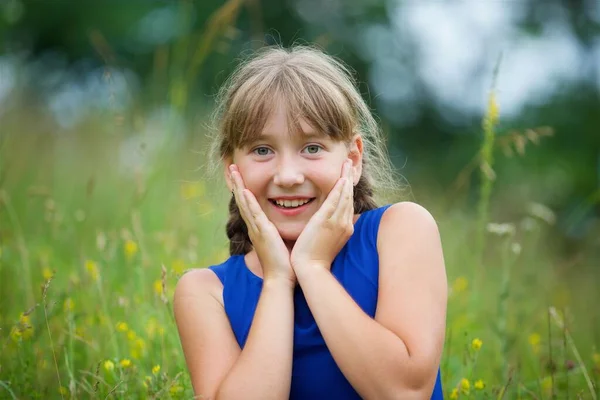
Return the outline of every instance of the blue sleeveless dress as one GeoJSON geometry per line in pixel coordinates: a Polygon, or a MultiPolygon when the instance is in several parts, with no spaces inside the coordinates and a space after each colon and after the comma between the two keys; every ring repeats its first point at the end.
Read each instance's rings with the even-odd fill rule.
{"type": "MultiPolygon", "coordinates": [[[[299,284],[294,291],[294,340],[292,373],[290,399],[298,400],[339,399],[360,399],[360,397],[341,372],[328,349],[309,308],[299,284]]],[[[380,220],[388,205],[362,213],[355,224],[354,233],[334,260],[331,270],[334,275],[365,313],[374,318],[377,304],[379,266],[377,248],[377,236],[380,220]]],[[[219,278],[224,285],[223,292],[224,307],[237,341],[242,349],[246,341],[262,287],[262,279],[249,270],[242,255],[232,256],[222,264],[209,267],[219,278]]],[[[431,400],[443,400],[443,395],[439,369],[431,400]]]]}

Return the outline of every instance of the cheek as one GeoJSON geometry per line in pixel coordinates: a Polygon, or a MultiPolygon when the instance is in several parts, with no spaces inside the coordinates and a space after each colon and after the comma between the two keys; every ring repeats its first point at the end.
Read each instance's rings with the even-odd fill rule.
{"type": "Polygon", "coordinates": [[[268,168],[264,168],[261,164],[253,163],[251,164],[247,163],[245,164],[241,163],[238,165],[241,176],[244,182],[245,187],[255,194],[259,194],[266,187],[265,185],[269,178],[268,168]]]}
{"type": "MultiPolygon", "coordinates": [[[[338,171],[338,167],[333,167],[330,165],[319,165],[312,169],[310,176],[312,181],[318,186],[320,190],[323,194],[325,196],[331,191],[340,177],[340,173],[338,171]]],[[[341,171],[341,166],[339,168],[341,171]]]]}

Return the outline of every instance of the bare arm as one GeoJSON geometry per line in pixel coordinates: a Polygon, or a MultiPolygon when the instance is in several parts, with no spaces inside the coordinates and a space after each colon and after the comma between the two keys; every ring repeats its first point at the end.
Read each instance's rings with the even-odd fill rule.
{"type": "Polygon", "coordinates": [[[211,270],[195,270],[184,275],[180,280],[175,291],[174,306],[176,320],[186,360],[195,394],[200,398],[211,399],[289,399],[291,376],[293,341],[293,288],[287,280],[268,280],[264,283],[250,331],[243,350],[238,345],[224,310],[221,296],[222,284],[211,270]]]}
{"type": "Polygon", "coordinates": [[[382,219],[378,241],[380,268],[378,303],[375,318],[370,318],[354,301],[327,268],[316,266],[296,270],[298,279],[308,303],[327,345],[340,369],[361,397],[368,399],[422,399],[431,397],[444,342],[447,289],[444,263],[438,231],[433,219],[423,208],[412,203],[400,203],[387,210],[382,219]]]}

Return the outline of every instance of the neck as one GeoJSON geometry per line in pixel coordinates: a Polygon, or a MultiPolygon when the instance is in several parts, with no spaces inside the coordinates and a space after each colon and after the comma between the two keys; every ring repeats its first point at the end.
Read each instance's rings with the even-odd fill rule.
{"type": "Polygon", "coordinates": [[[291,255],[291,253],[296,241],[294,240],[284,240],[284,242],[287,248],[290,253],[291,255]]]}

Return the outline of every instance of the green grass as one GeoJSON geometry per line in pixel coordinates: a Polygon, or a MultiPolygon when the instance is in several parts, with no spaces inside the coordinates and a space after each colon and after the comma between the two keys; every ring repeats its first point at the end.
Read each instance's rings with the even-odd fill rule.
{"type": "MultiPolygon", "coordinates": [[[[123,166],[121,146],[131,138],[124,126],[92,118],[70,132],[47,132],[40,120],[22,110],[20,118],[5,116],[2,123],[0,162],[0,398],[193,398],[171,308],[173,289],[184,269],[205,266],[225,260],[227,244],[224,234],[226,187],[203,180],[197,168],[203,160],[197,151],[204,146],[197,133],[156,150],[136,144],[126,154],[146,160],[145,167],[123,166]]],[[[495,206],[495,194],[488,183],[489,204],[480,205],[485,215],[465,211],[442,201],[425,203],[438,220],[443,239],[450,290],[445,349],[441,366],[446,396],[475,399],[500,398],[596,398],[600,368],[597,276],[591,267],[599,265],[590,248],[581,249],[576,258],[568,259],[558,251],[550,223],[534,216],[504,223],[495,233],[480,229],[495,206]],[[473,244],[483,242],[481,252],[473,244]]],[[[527,203],[511,213],[527,215],[527,203]]]]}

